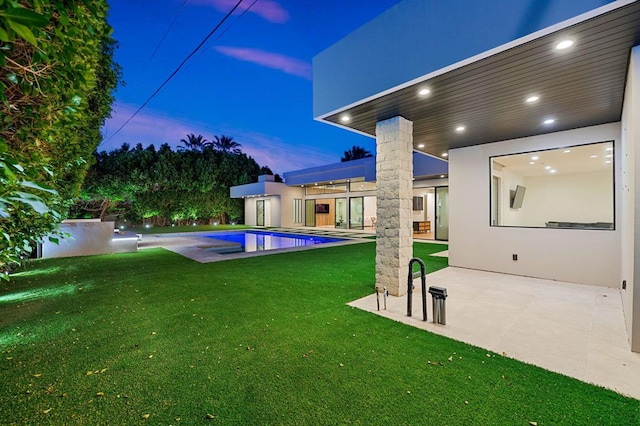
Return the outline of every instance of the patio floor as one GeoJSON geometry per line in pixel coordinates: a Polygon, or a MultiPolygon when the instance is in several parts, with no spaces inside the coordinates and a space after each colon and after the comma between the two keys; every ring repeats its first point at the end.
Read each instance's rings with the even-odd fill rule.
{"type": "Polygon", "coordinates": [[[421,279],[414,280],[413,317],[407,317],[407,297],[388,297],[386,310],[382,310],[384,298],[380,297],[381,311],[376,311],[376,294],[354,301],[349,305],[401,322],[477,346],[587,382],[610,388],[620,393],[640,399],[640,353],[631,353],[624,322],[620,290],[450,267],[427,275],[427,286],[447,287],[446,314],[446,326],[432,323],[431,297],[427,294],[428,322],[422,322],[421,279]]]}

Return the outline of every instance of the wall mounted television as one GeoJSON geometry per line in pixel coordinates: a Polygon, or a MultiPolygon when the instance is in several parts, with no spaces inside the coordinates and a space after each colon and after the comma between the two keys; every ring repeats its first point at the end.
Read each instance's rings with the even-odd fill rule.
{"type": "Polygon", "coordinates": [[[511,191],[511,208],[514,209],[519,209],[521,208],[523,203],[524,197],[526,191],[526,187],[519,185],[517,185],[515,191],[511,191]]]}
{"type": "Polygon", "coordinates": [[[326,214],[330,213],[329,206],[330,208],[329,204],[316,204],[316,214],[326,214]]]}

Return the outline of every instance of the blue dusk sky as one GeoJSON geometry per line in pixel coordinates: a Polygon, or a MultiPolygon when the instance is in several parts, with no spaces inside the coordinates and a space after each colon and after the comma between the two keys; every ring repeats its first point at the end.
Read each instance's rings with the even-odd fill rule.
{"type": "Polygon", "coordinates": [[[111,8],[109,19],[119,46],[114,58],[122,66],[125,85],[118,89],[112,118],[103,127],[104,140],[98,149],[107,151],[120,147],[123,143],[161,146],[165,142],[176,148],[187,133],[201,134],[210,141],[214,135],[228,135],[242,145],[242,149],[262,166],[267,165],[276,173],[338,162],[344,151],[357,144],[375,153],[375,143],[373,139],[314,121],[312,114],[312,58],[400,0],[258,0],[249,11],[243,14],[254,0],[244,0],[237,11],[146,107],[119,132],[114,133],[162,83],[232,8],[238,0],[108,0],[111,8]]]}

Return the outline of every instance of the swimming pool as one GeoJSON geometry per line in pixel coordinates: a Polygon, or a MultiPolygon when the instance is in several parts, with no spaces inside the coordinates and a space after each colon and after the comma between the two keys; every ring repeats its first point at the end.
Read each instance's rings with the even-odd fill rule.
{"type": "Polygon", "coordinates": [[[235,243],[235,250],[231,250],[227,247],[223,252],[253,252],[311,245],[345,241],[343,238],[339,238],[280,233],[274,232],[252,231],[219,232],[203,235],[203,237],[235,243]]]}

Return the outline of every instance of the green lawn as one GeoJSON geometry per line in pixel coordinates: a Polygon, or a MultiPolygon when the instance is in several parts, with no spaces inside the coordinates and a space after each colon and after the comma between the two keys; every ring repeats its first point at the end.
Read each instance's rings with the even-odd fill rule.
{"type": "MultiPolygon", "coordinates": [[[[87,425],[184,424],[308,424],[525,425],[633,425],[640,424],[640,402],[597,387],[349,307],[346,303],[373,291],[375,242],[206,264],[201,264],[161,249],[118,255],[39,261],[0,288],[0,372],[0,424],[83,424],[87,425]]],[[[446,259],[427,256],[447,246],[417,243],[414,249],[432,271],[446,266],[446,259]]]]}

